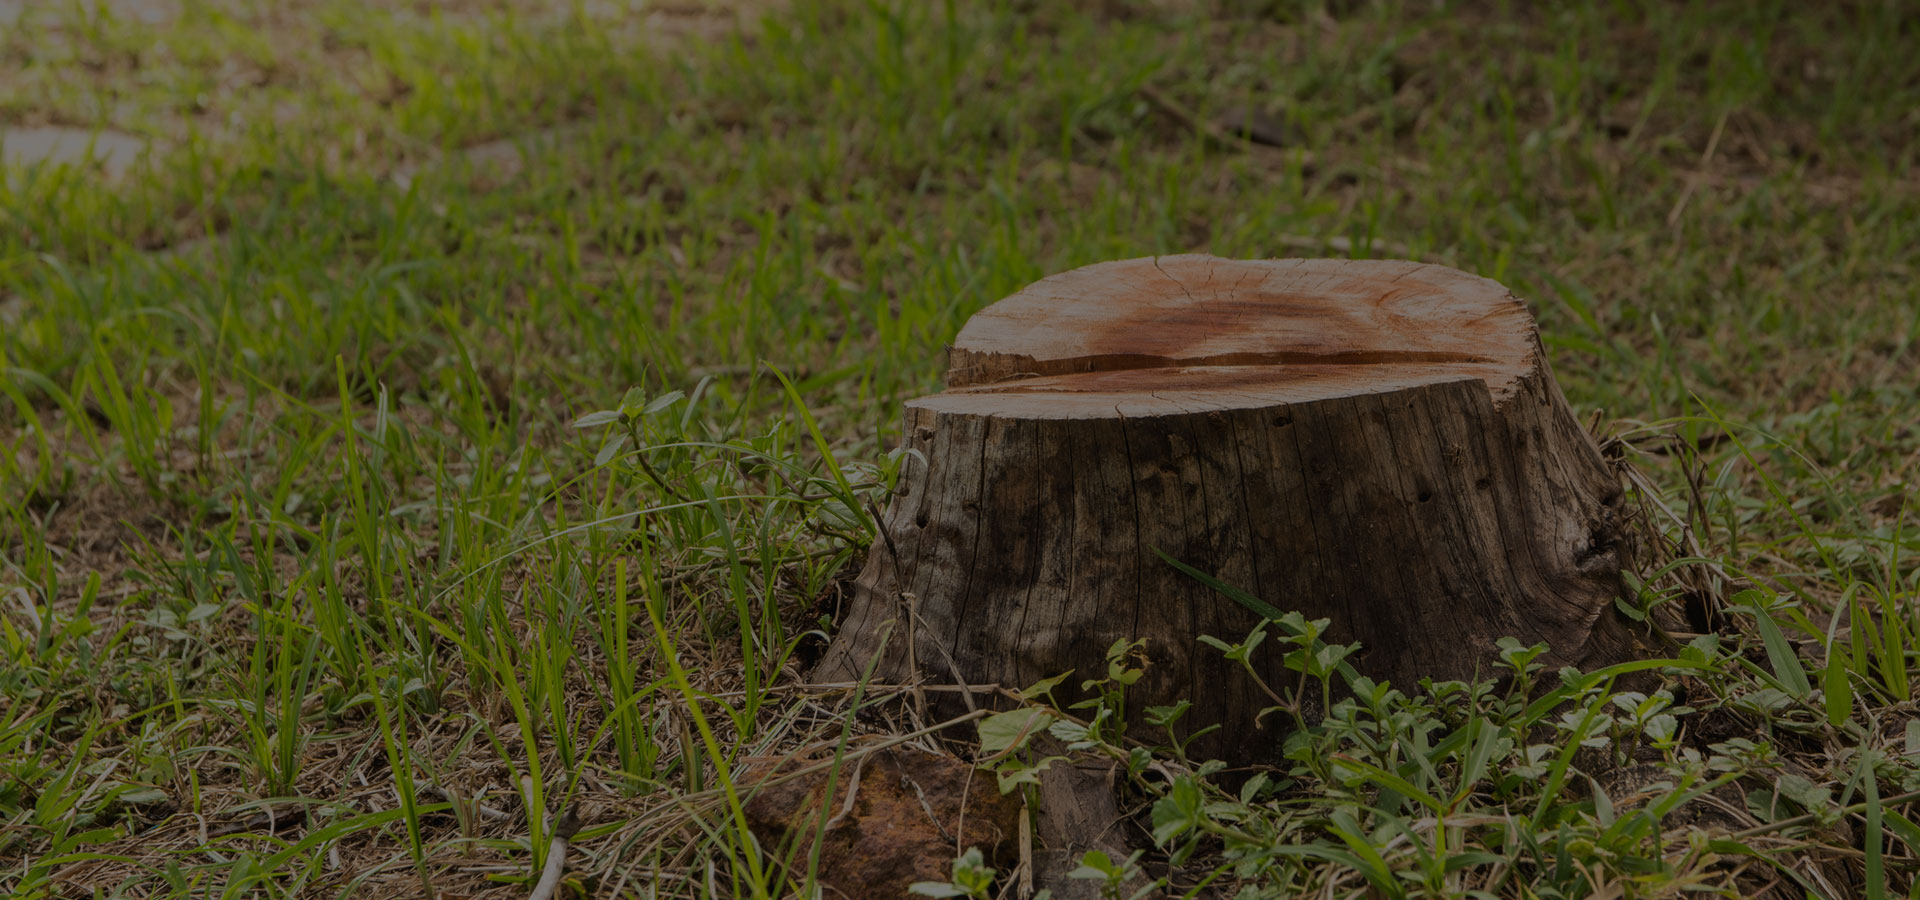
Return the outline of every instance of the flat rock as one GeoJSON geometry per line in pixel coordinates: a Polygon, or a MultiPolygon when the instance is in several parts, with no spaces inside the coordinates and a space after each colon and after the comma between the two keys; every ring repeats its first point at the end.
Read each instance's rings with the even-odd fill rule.
{"type": "MultiPolygon", "coordinates": [[[[90,14],[102,9],[116,19],[137,21],[149,25],[167,24],[178,18],[181,10],[179,3],[174,0],[82,0],[80,7],[90,14]]],[[[35,4],[33,0],[0,0],[0,24],[11,25],[20,21],[31,6],[38,5],[42,8],[38,15],[44,17],[66,13],[65,4],[47,2],[35,4]]]]}
{"type": "Polygon", "coordinates": [[[149,145],[145,139],[125,133],[105,130],[99,131],[57,126],[0,129],[0,163],[9,168],[24,168],[38,164],[69,165],[80,167],[96,164],[111,178],[121,178],[149,145]]]}

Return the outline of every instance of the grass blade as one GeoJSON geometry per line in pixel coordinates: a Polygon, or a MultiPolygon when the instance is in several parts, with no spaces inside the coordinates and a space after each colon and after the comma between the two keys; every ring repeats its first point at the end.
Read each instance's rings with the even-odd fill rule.
{"type": "Polygon", "coordinates": [[[1806,698],[1812,690],[1809,678],[1795,651],[1762,602],[1769,596],[1756,588],[1741,592],[1731,599],[1731,604],[1748,606],[1755,617],[1756,627],[1762,637],[1771,668],[1782,684],[1797,697],[1806,698]]]}

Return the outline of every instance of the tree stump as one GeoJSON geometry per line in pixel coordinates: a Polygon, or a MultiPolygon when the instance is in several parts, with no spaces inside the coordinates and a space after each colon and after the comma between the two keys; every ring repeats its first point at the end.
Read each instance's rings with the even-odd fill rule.
{"type": "MultiPolygon", "coordinates": [[[[1140,707],[1192,701],[1188,725],[1225,724],[1194,751],[1240,763],[1277,758],[1283,734],[1255,731],[1254,715],[1271,702],[1248,675],[1196,638],[1241,639],[1260,621],[1255,613],[1165,563],[1156,549],[1281,608],[1331,620],[1328,642],[1361,641],[1357,670],[1410,688],[1419,678],[1466,679],[1495,675],[1499,637],[1550,644],[1545,663],[1589,667],[1644,655],[1638,632],[1615,608],[1624,556],[1620,483],[1573,416],[1552,377],[1526,306],[1496,282],[1443,267],[1400,261],[1302,260],[1236,261],[1186,254],[1097,264],[1047,278],[973,316],[951,347],[946,391],[907,403],[905,443],[913,451],[820,673],[827,680],[855,679],[876,656],[879,679],[1018,688],[1071,669],[1082,679],[1106,672],[1105,652],[1117,639],[1145,639],[1150,666],[1127,696],[1133,723],[1140,707]]],[[[1279,648],[1268,645],[1252,661],[1270,685],[1292,685],[1279,648]]]]}

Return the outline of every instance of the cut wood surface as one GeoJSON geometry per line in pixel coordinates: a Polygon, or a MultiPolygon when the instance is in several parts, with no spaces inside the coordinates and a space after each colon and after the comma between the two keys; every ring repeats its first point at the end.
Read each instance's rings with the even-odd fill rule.
{"type": "Polygon", "coordinates": [[[949,355],[948,388],[965,388],[1022,379],[1090,373],[1102,376],[1096,389],[1185,388],[1184,379],[1218,367],[1253,382],[1267,376],[1282,384],[1302,380],[1296,367],[1327,367],[1323,371],[1384,375],[1404,372],[1423,379],[1450,372],[1475,375],[1504,397],[1532,366],[1536,345],[1533,321],[1523,305],[1498,283],[1447,268],[1396,261],[1296,259],[1245,262],[1188,255],[1129,260],[1086,267],[1044,279],[975,315],[961,331],[949,355]],[[1171,369],[1187,370],[1109,383],[1112,373],[1171,369]]]}
{"type": "MultiPolygon", "coordinates": [[[[1150,666],[1127,696],[1132,708],[1191,700],[1190,725],[1225,724],[1195,751],[1240,762],[1274,758],[1282,735],[1253,724],[1268,695],[1198,636],[1239,640],[1259,617],[1162,561],[1159,550],[1283,609],[1332,620],[1329,642],[1361,641],[1360,671],[1408,687],[1421,676],[1463,679],[1494,674],[1499,637],[1549,643],[1548,664],[1600,665],[1644,654],[1637,633],[1614,608],[1624,556],[1619,482],[1572,415],[1551,376],[1528,309],[1500,284],[1448,268],[1401,261],[1301,260],[1238,261],[1191,255],[1109,262],[1049,277],[975,315],[954,341],[945,392],[907,403],[905,442],[913,454],[822,668],[827,679],[855,678],[877,654],[879,677],[1017,688],[1071,669],[1082,679],[1105,673],[1104,651],[1117,640],[1145,639],[1150,666]]],[[[1254,666],[1273,685],[1293,683],[1270,644],[1254,666]]]]}

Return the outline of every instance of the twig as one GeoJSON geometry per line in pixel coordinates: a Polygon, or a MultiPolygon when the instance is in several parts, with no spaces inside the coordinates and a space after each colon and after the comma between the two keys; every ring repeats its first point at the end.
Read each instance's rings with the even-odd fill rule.
{"type": "MultiPolygon", "coordinates": [[[[1235,150],[1247,150],[1264,146],[1233,133],[1212,122],[1202,119],[1170,96],[1152,85],[1143,84],[1138,87],[1139,93],[1155,107],[1187,128],[1201,135],[1220,148],[1235,150]]],[[[1297,151],[1302,154],[1303,166],[1312,168],[1316,163],[1314,154],[1304,151],[1297,151]]]]}
{"type": "MultiPolygon", "coordinates": [[[[848,751],[843,757],[818,761],[755,782],[754,786],[758,788],[770,787],[850,762],[856,762],[868,756],[927,736],[951,727],[981,718],[994,711],[990,709],[979,709],[904,734],[894,735],[857,750],[848,751]]],[[[675,799],[682,804],[717,799],[722,795],[721,789],[713,788],[687,794],[675,799]]]]}
{"type": "Polygon", "coordinates": [[[555,896],[565,868],[565,856],[570,839],[582,827],[575,807],[571,807],[550,827],[551,839],[542,876],[533,889],[529,900],[551,900],[555,896]]]}
{"type": "Polygon", "coordinates": [[[464,809],[490,821],[502,821],[514,819],[513,814],[481,804],[479,794],[470,799],[463,797],[455,791],[436,783],[428,782],[418,785],[421,793],[436,796],[450,803],[458,810],[464,809]]]}
{"type": "MultiPolygon", "coordinates": [[[[1671,228],[1677,225],[1687,206],[1689,200],[1699,184],[1699,178],[1688,177],[1681,193],[1666,218],[1666,224],[1671,228]]],[[[1723,111],[1717,122],[1699,162],[1698,167],[1703,172],[1707,170],[1715,153],[1728,119],[1728,113],[1723,111]]]]}
{"type": "MultiPolygon", "coordinates": [[[[1727,838],[1737,841],[1743,841],[1748,838],[1816,822],[1821,817],[1816,814],[1811,813],[1760,825],[1730,834],[1727,838]]],[[[1911,791],[1902,794],[1880,799],[1877,803],[1883,807],[1890,807],[1920,799],[1920,791],[1911,791]]],[[[1869,802],[1862,802],[1843,808],[1838,812],[1842,816],[1858,814],[1864,812],[1873,804],[1869,802]]]]}
{"type": "Polygon", "coordinates": [[[1034,896],[1034,878],[1032,816],[1030,803],[1023,801],[1018,820],[1018,842],[1019,860],[1018,878],[1019,896],[1024,899],[1034,896]]]}
{"type": "MultiPolygon", "coordinates": [[[[1683,590],[1691,590],[1697,599],[1696,609],[1701,619],[1699,626],[1710,632],[1724,621],[1727,592],[1735,580],[1720,563],[1711,561],[1689,522],[1679,517],[1656,493],[1650,481],[1636,470],[1628,468],[1628,480],[1641,492],[1644,510],[1649,502],[1679,527],[1681,536],[1677,542],[1682,553],[1703,561],[1698,564],[1704,575],[1693,572],[1674,572],[1668,573],[1683,590]]],[[[1648,522],[1648,532],[1657,538],[1659,534],[1656,526],[1648,522]]]]}
{"type": "MultiPolygon", "coordinates": [[[[871,757],[864,756],[856,760],[846,788],[846,795],[840,810],[828,820],[822,828],[822,832],[831,830],[849,815],[853,810],[866,764],[871,757]]],[[[831,802],[830,798],[823,802],[831,802]]]]}
{"type": "MultiPolygon", "coordinates": [[[[1137,89],[1141,96],[1165,114],[1220,148],[1241,151],[1275,153],[1298,159],[1303,169],[1319,168],[1320,162],[1316,154],[1306,150],[1279,148],[1256,142],[1235,134],[1215,123],[1201,118],[1166,93],[1151,85],[1142,84],[1137,89]]],[[[1380,166],[1381,170],[1395,168],[1416,174],[1427,174],[1431,171],[1425,164],[1409,159],[1390,159],[1380,166]]]]}

